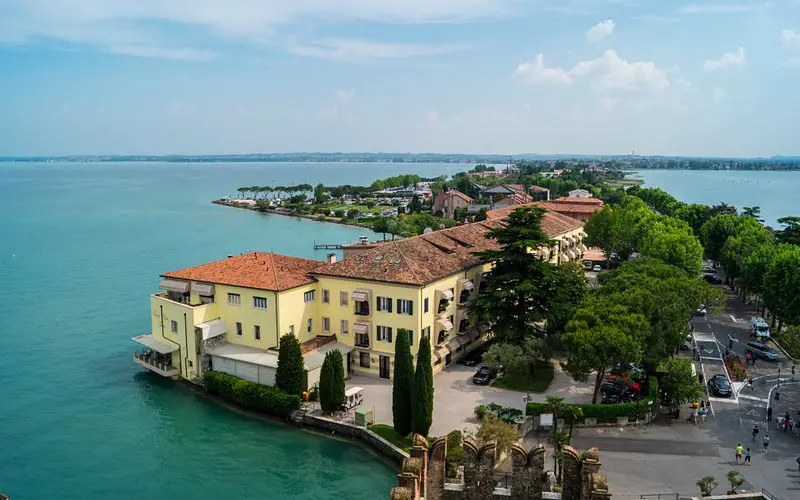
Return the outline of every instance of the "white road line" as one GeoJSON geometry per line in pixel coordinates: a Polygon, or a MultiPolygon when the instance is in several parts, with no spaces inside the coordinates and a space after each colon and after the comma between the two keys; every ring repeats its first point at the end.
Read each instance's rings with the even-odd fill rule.
{"type": "Polygon", "coordinates": [[[729,314],[729,316],[733,322],[738,323],[738,319],[736,318],[731,314],[729,314]]]}
{"type": "Polygon", "coordinates": [[[756,401],[767,403],[769,402],[769,399],[752,396],[745,395],[743,394],[739,394],[737,398],[742,399],[756,401]]]}

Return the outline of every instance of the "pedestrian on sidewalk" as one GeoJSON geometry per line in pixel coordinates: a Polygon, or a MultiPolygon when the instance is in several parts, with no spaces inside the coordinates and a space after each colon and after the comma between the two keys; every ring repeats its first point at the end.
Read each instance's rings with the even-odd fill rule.
{"type": "Polygon", "coordinates": [[[792,380],[794,383],[795,379],[795,371],[796,369],[795,364],[793,364],[791,370],[792,380]]]}
{"type": "Polygon", "coordinates": [[[753,378],[749,377],[747,383],[747,387],[752,391],[750,392],[754,392],[753,378]]]}
{"type": "Polygon", "coordinates": [[[736,448],[735,450],[736,454],[736,464],[740,464],[742,459],[742,457],[744,450],[741,444],[739,443],[736,448]]]}
{"type": "Polygon", "coordinates": [[[760,431],[758,426],[757,425],[753,427],[752,434],[752,441],[755,442],[760,431]]]}
{"type": "Polygon", "coordinates": [[[770,439],[768,434],[765,434],[764,438],[763,439],[763,451],[765,454],[768,450],[769,443],[770,439]]]}
{"type": "Polygon", "coordinates": [[[746,361],[745,366],[750,365],[751,361],[751,355],[750,351],[747,351],[745,355],[746,361]]]}
{"type": "Polygon", "coordinates": [[[772,406],[768,406],[767,409],[767,421],[771,421],[772,413],[772,406]]]}
{"type": "Polygon", "coordinates": [[[749,447],[747,447],[745,456],[744,461],[744,463],[748,466],[752,465],[751,464],[751,448],[749,447]]]}

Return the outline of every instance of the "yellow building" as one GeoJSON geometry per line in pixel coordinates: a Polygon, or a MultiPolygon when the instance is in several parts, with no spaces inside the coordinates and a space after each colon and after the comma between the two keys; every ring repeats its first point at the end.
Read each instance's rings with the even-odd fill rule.
{"type": "MultiPolygon", "coordinates": [[[[496,210],[492,219],[381,244],[340,261],[331,258],[326,262],[259,252],[243,254],[207,264],[164,274],[160,283],[162,291],[151,296],[152,333],[132,339],[146,347],[133,358],[141,365],[161,375],[198,381],[209,368],[268,385],[274,384],[280,335],[293,331],[301,341],[310,388],[317,382],[325,352],[336,348],[344,355],[347,373],[366,373],[389,379],[393,371],[394,343],[398,335],[408,335],[415,355],[422,336],[430,336],[435,373],[482,343],[487,331],[468,316],[467,303],[480,290],[482,275],[489,267],[473,253],[498,248],[495,241],[484,237],[490,229],[504,223],[496,210]]],[[[583,222],[548,211],[542,221],[542,229],[554,242],[552,248],[536,250],[541,257],[558,263],[582,258],[583,222]]]]}

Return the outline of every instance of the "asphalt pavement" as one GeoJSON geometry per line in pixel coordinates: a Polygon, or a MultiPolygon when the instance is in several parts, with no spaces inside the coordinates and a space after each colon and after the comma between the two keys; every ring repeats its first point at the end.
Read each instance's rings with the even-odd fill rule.
{"type": "MultiPolygon", "coordinates": [[[[755,366],[747,366],[748,375],[755,381],[752,388],[743,383],[733,383],[734,394],[728,398],[709,396],[713,416],[705,423],[709,438],[717,447],[722,458],[730,462],[730,466],[737,468],[755,489],[764,488],[779,498],[800,498],[800,473],[796,460],[800,455],[800,436],[775,429],[775,416],[789,412],[796,419],[800,410],[800,376],[793,382],[791,374],[792,361],[773,346],[781,354],[777,361],[756,360],[755,366]],[[752,466],[735,465],[734,450],[738,443],[753,450],[752,466]],[[768,452],[762,452],[764,435],[770,435],[768,452]],[[768,407],[773,409],[771,423],[766,420],[768,407]],[[752,431],[755,426],[760,430],[753,440],[752,431]]],[[[716,373],[726,374],[722,358],[726,350],[745,359],[745,345],[750,340],[746,325],[751,316],[757,315],[754,304],[743,303],[735,294],[726,291],[727,305],[722,312],[705,316],[696,316],[692,319],[700,371],[704,373],[705,382],[716,373]]]]}

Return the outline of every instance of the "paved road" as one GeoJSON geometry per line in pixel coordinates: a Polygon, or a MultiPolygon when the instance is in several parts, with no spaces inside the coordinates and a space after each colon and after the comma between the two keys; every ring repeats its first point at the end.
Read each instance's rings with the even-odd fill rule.
{"type": "MultiPolygon", "coordinates": [[[[791,376],[792,361],[782,355],[776,363],[757,359],[755,366],[747,366],[748,372],[755,381],[752,390],[743,384],[734,383],[735,395],[730,398],[710,398],[713,414],[706,424],[709,431],[709,437],[716,446],[724,460],[729,460],[732,467],[740,468],[742,473],[755,488],[764,488],[781,498],[800,498],[800,472],[795,461],[800,455],[800,436],[775,430],[774,417],[789,411],[795,417],[800,409],[800,375],[794,383],[791,376]],[[736,466],[734,460],[734,449],[738,442],[753,449],[752,467],[736,466]],[[761,452],[765,433],[770,437],[769,452],[761,452]],[[773,422],[765,422],[768,406],[773,408],[773,422]],[[759,428],[758,438],[753,442],[752,430],[755,425],[759,428]]],[[[745,304],[732,293],[727,293],[728,301],[725,311],[704,317],[696,317],[692,320],[698,345],[702,371],[706,372],[706,379],[716,373],[725,373],[720,354],[733,342],[731,352],[744,358],[745,344],[750,340],[747,330],[747,321],[755,314],[754,305],[745,304]]]]}

